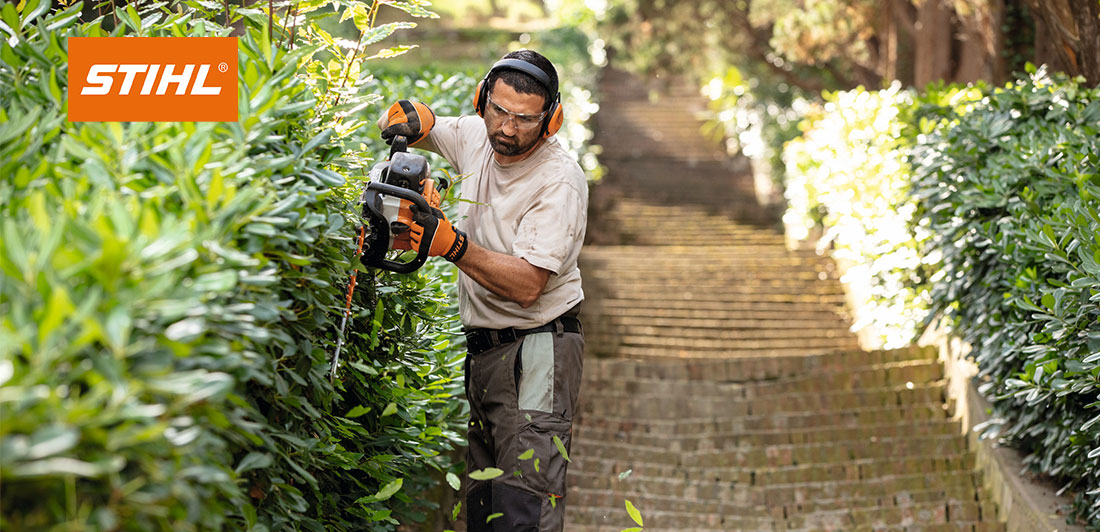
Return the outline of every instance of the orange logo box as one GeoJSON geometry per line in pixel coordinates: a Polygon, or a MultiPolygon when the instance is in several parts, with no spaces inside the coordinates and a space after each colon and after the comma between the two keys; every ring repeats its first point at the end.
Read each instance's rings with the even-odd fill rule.
{"type": "Polygon", "coordinates": [[[69,64],[68,121],[189,121],[206,122],[238,120],[238,46],[236,37],[68,37],[69,64]]]}

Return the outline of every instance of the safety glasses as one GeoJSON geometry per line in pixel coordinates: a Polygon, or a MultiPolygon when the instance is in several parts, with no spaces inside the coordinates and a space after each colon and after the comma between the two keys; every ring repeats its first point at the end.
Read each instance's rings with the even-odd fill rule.
{"type": "Polygon", "coordinates": [[[495,103],[489,95],[486,95],[488,101],[487,110],[488,117],[496,122],[500,122],[502,125],[510,119],[518,130],[529,130],[539,126],[547,111],[537,114],[523,114],[510,111],[495,103]]]}

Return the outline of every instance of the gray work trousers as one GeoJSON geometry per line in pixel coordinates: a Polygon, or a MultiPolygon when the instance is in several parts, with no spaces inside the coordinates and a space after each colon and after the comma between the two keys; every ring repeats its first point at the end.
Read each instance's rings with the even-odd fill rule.
{"type": "Polygon", "coordinates": [[[556,435],[567,453],[571,443],[571,427],[581,381],[584,341],[583,334],[564,332],[559,325],[556,331],[535,333],[466,357],[466,393],[471,412],[468,434],[467,472],[493,468],[503,470],[503,474],[492,480],[466,480],[467,532],[558,532],[563,531],[567,462],[554,439],[556,435]]]}

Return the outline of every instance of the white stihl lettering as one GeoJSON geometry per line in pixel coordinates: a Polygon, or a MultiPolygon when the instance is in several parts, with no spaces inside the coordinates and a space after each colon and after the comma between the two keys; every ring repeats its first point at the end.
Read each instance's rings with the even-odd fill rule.
{"type": "Polygon", "coordinates": [[[95,64],[89,69],[86,79],[86,84],[80,91],[80,95],[111,95],[116,76],[110,74],[123,74],[122,81],[117,93],[122,96],[129,95],[139,74],[144,74],[139,95],[151,95],[155,89],[155,95],[166,95],[170,86],[175,85],[174,95],[194,95],[215,96],[221,94],[222,87],[205,85],[210,68],[208,64],[197,65],[191,64],[182,65],[182,69],[177,73],[177,65],[173,64],[162,65],[158,64],[95,64]],[[193,84],[191,82],[196,66],[198,67],[193,84]]]}
{"type": "Polygon", "coordinates": [[[81,89],[81,95],[108,95],[114,78],[103,74],[110,72],[116,72],[118,64],[98,64],[91,67],[87,76],[87,82],[90,86],[86,86],[81,89]],[[93,87],[93,84],[98,86],[93,87]]]}
{"type": "Polygon", "coordinates": [[[133,82],[133,81],[137,73],[143,73],[147,71],[149,65],[133,64],[124,64],[119,66],[118,71],[126,74],[122,85],[120,89],[120,95],[128,95],[133,82]]]}

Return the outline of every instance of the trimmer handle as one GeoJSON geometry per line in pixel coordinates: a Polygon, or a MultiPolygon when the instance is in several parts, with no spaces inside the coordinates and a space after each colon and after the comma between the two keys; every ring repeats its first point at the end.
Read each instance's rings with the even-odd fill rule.
{"type": "Polygon", "coordinates": [[[390,152],[390,156],[391,160],[395,153],[402,152],[407,152],[407,137],[400,135],[396,135],[392,140],[390,152]]]}
{"type": "MultiPolygon", "coordinates": [[[[387,259],[382,255],[365,254],[361,256],[361,260],[365,265],[399,273],[410,273],[421,267],[429,257],[429,250],[438,226],[438,219],[434,216],[426,216],[427,219],[423,225],[424,231],[420,247],[415,258],[407,262],[401,262],[387,259]]],[[[432,213],[432,209],[422,195],[405,188],[378,182],[370,182],[367,186],[367,190],[407,200],[413,203],[421,212],[432,213]]]]}

